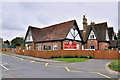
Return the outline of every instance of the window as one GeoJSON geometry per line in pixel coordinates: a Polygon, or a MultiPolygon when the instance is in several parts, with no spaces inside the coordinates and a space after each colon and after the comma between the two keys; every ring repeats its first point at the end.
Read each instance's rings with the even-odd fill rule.
{"type": "Polygon", "coordinates": [[[41,45],[38,45],[38,50],[41,51],[41,45]]]}
{"type": "Polygon", "coordinates": [[[44,50],[51,50],[51,46],[49,45],[44,45],[44,50]]]}
{"type": "Polygon", "coordinates": [[[84,45],[81,45],[82,49],[83,51],[84,49],[84,45]]]}
{"type": "Polygon", "coordinates": [[[107,48],[107,45],[105,45],[105,48],[107,48]]]}
{"type": "Polygon", "coordinates": [[[53,50],[57,50],[57,44],[53,44],[53,50]]]}
{"type": "Polygon", "coordinates": [[[77,50],[79,50],[79,44],[77,44],[77,50]]]}
{"type": "Polygon", "coordinates": [[[94,39],[94,35],[91,35],[90,38],[93,39],[94,39]]]}
{"type": "Polygon", "coordinates": [[[89,47],[92,49],[94,49],[94,46],[89,47]]]}
{"type": "Polygon", "coordinates": [[[32,49],[31,48],[31,46],[28,46],[28,50],[32,49]]]}

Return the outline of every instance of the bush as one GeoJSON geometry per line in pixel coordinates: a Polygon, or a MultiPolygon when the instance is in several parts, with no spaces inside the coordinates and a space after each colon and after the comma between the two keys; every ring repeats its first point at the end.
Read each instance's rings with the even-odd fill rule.
{"type": "Polygon", "coordinates": [[[74,58],[74,56],[70,55],[65,55],[67,56],[63,56],[63,58],[74,58]]]}
{"type": "Polygon", "coordinates": [[[61,58],[61,56],[51,56],[51,59],[56,58],[61,58]]]}
{"type": "Polygon", "coordinates": [[[53,57],[55,56],[51,56],[51,59],[55,58],[53,57]]]}
{"type": "Polygon", "coordinates": [[[80,55],[80,58],[86,58],[86,56],[80,55]]]}
{"type": "Polygon", "coordinates": [[[78,55],[75,55],[75,58],[78,58],[78,55]]]}
{"type": "Polygon", "coordinates": [[[61,56],[58,57],[61,58],[61,56]]]}
{"type": "Polygon", "coordinates": [[[94,58],[90,55],[88,55],[90,60],[91,59],[94,58]]]}
{"type": "Polygon", "coordinates": [[[58,56],[54,56],[54,58],[58,58],[58,56]]]}
{"type": "Polygon", "coordinates": [[[103,49],[106,51],[107,49],[108,48],[103,49]]]}

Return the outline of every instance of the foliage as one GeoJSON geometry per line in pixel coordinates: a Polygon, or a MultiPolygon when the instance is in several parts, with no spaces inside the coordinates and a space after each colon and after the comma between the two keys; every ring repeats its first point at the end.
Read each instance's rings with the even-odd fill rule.
{"type": "Polygon", "coordinates": [[[61,58],[61,56],[58,57],[61,58]]]}
{"type": "Polygon", "coordinates": [[[17,37],[13,39],[12,39],[11,43],[13,44],[11,45],[18,46],[24,46],[24,39],[21,37],[17,37]]]}
{"type": "Polygon", "coordinates": [[[52,60],[62,61],[69,62],[80,62],[85,61],[90,59],[84,58],[80,59],[82,58],[56,58],[52,60]]]}
{"type": "Polygon", "coordinates": [[[119,45],[120,43],[120,30],[118,30],[117,38],[118,42],[119,45]]]}
{"type": "Polygon", "coordinates": [[[87,58],[87,56],[80,55],[80,58],[87,58]]]}
{"type": "Polygon", "coordinates": [[[75,58],[78,58],[78,55],[75,55],[75,58]]]}
{"type": "Polygon", "coordinates": [[[0,53],[7,54],[9,53],[7,52],[0,52],[0,53]]]}
{"type": "Polygon", "coordinates": [[[67,55],[63,56],[63,58],[74,58],[74,56],[70,55],[67,55]]]}
{"type": "Polygon", "coordinates": [[[58,56],[54,56],[54,58],[58,58],[58,56]]]}
{"type": "Polygon", "coordinates": [[[108,65],[110,69],[117,71],[119,71],[120,73],[120,63],[119,65],[120,60],[115,60],[113,61],[108,65]]]}
{"type": "Polygon", "coordinates": [[[90,60],[91,59],[94,58],[90,55],[88,55],[90,60]]]}
{"type": "Polygon", "coordinates": [[[103,50],[107,51],[108,50],[113,50],[111,49],[104,48],[106,49],[103,50]]]}
{"type": "Polygon", "coordinates": [[[51,59],[55,58],[53,57],[55,56],[51,56],[51,59]]]}
{"type": "Polygon", "coordinates": [[[51,56],[52,60],[54,58],[61,58],[61,56],[51,56]]]}
{"type": "Polygon", "coordinates": [[[108,48],[103,49],[106,51],[107,49],[108,48]]]}
{"type": "Polygon", "coordinates": [[[10,43],[7,39],[4,43],[8,45],[10,45],[10,43]]]}

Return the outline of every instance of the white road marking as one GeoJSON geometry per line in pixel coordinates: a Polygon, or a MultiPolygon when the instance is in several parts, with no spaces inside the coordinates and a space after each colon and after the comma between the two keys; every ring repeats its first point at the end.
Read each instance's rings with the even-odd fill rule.
{"type": "Polygon", "coordinates": [[[1,65],[4,69],[9,70],[8,68],[1,64],[0,63],[0,67],[1,65]]]}

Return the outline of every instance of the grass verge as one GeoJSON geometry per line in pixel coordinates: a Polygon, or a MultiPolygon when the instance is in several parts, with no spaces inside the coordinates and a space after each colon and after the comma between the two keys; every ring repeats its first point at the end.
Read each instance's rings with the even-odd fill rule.
{"type": "Polygon", "coordinates": [[[53,60],[61,61],[70,62],[80,62],[85,61],[90,59],[84,58],[54,58],[53,60]]]}
{"type": "Polygon", "coordinates": [[[7,52],[0,52],[0,53],[7,54],[9,53],[7,52]]]}
{"type": "Polygon", "coordinates": [[[120,72],[120,62],[119,64],[120,60],[115,60],[113,61],[108,65],[111,70],[112,68],[112,70],[120,72]]]}

